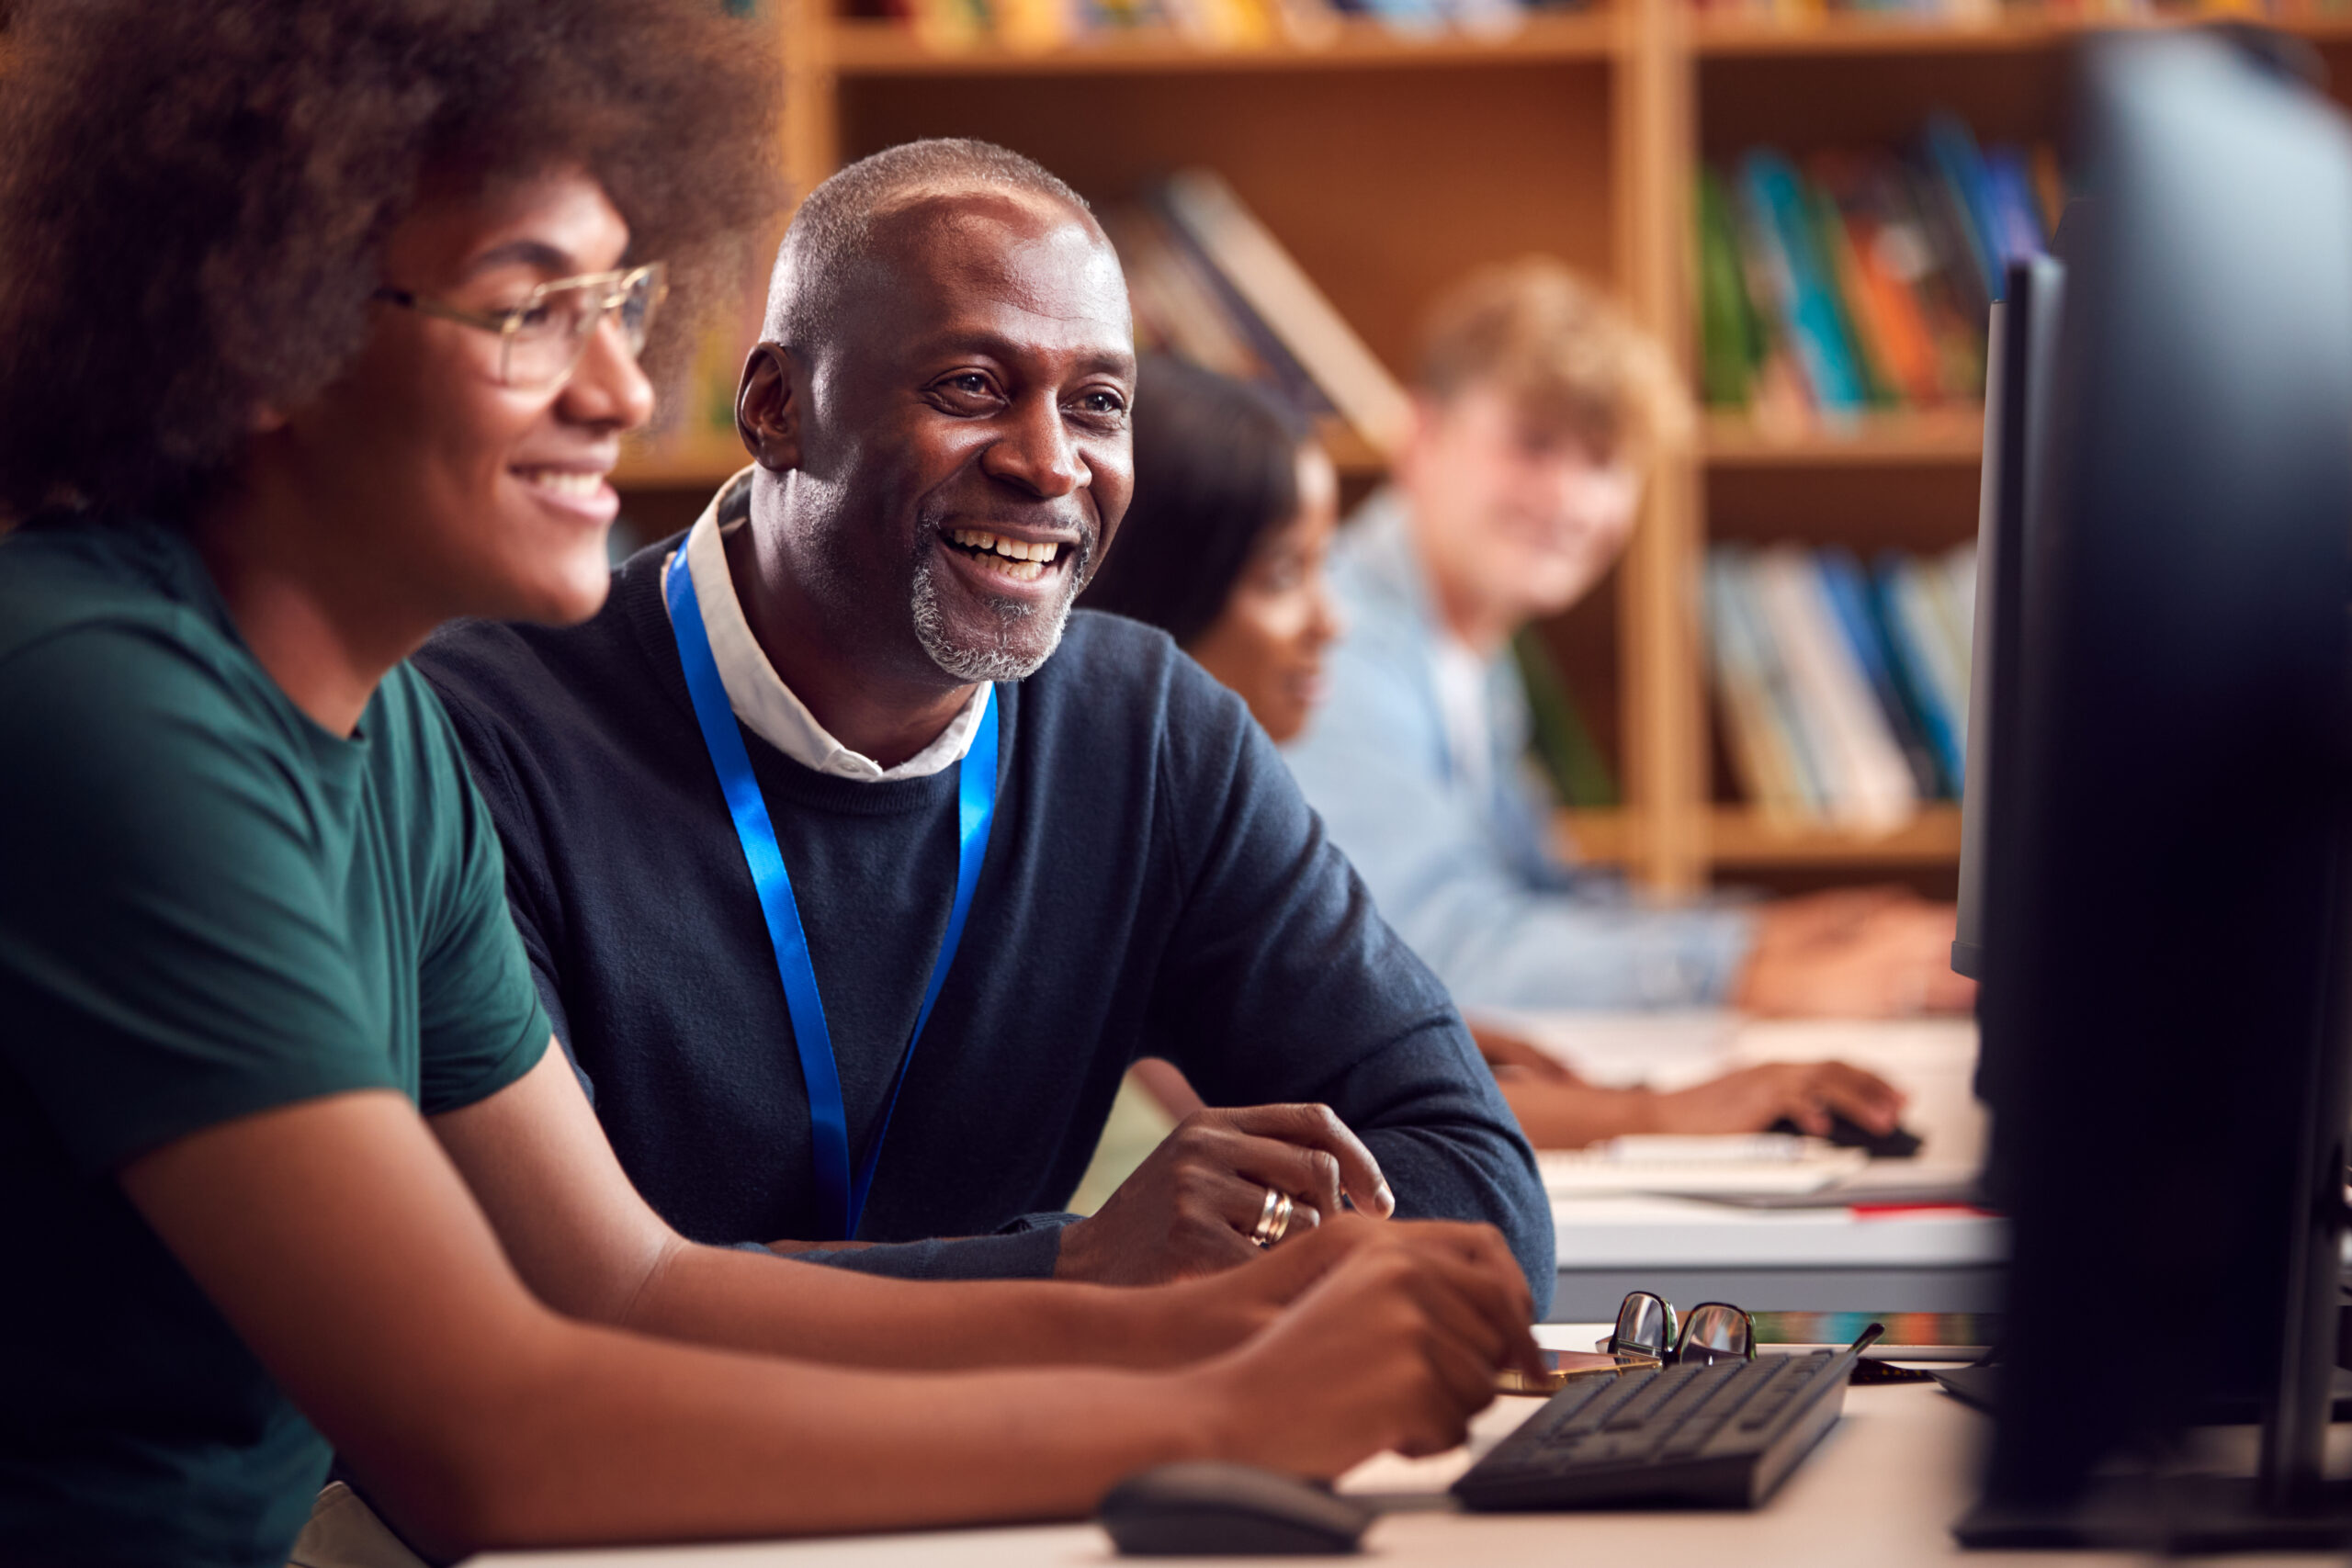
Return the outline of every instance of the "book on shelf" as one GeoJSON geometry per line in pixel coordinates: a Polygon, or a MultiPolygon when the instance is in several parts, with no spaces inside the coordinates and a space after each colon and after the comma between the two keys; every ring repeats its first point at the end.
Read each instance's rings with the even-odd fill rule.
{"type": "Polygon", "coordinates": [[[1727,544],[1710,550],[1702,579],[1709,658],[1732,772],[1743,793],[1767,818],[1792,826],[1831,826],[1865,833],[1891,831],[1910,820],[1923,803],[1957,798],[1963,772],[1969,633],[1973,609],[1974,547],[1928,558],[1889,551],[1868,569],[1847,549],[1727,544]]]}
{"type": "Polygon", "coordinates": [[[1983,147],[1959,118],[1938,112],[1908,148],[1819,150],[1801,162],[1772,147],[1754,147],[1724,164],[1702,165],[1695,188],[1701,394],[1711,408],[1746,411],[1762,425],[1841,424],[1869,412],[1972,405],[1982,400],[1986,322],[2007,259],[2041,252],[2063,208],[2064,184],[2047,148],[1983,147]]]}
{"type": "Polygon", "coordinates": [[[1611,808],[1622,805],[1622,798],[1606,757],[1592,735],[1537,626],[1524,626],[1511,640],[1511,654],[1528,705],[1531,721],[1530,759],[1560,806],[1581,809],[1611,808]]]}
{"type": "Polygon", "coordinates": [[[1150,186],[1131,203],[1107,208],[1100,214],[1127,276],[1139,347],[1161,350],[1235,378],[1264,383],[1311,420],[1340,419],[1376,452],[1391,451],[1409,419],[1410,397],[1297,264],[1219,175],[1190,168],[1150,186]]]}

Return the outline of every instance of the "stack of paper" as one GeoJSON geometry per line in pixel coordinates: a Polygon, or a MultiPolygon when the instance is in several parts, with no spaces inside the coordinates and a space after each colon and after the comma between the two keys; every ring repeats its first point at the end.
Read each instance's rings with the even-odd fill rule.
{"type": "Polygon", "coordinates": [[[1861,1170],[1869,1161],[1861,1150],[1836,1147],[1820,1139],[1770,1134],[1717,1137],[1643,1135],[1621,1137],[1583,1150],[1538,1152],[1538,1164],[1548,1195],[1562,1197],[1607,1192],[1633,1192],[1667,1195],[1804,1193],[1818,1191],[1861,1170]]]}

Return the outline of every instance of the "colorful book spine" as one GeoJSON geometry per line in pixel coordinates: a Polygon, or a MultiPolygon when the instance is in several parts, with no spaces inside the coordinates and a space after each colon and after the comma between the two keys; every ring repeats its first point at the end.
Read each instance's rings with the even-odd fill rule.
{"type": "Polygon", "coordinates": [[[1817,407],[1832,412],[1859,409],[1867,396],[1845,335],[1798,175],[1783,155],[1770,150],[1755,150],[1740,160],[1741,193],[1750,210],[1750,232],[1766,250],[1766,274],[1771,278],[1786,340],[1792,344],[1817,407]]]}
{"type": "Polygon", "coordinates": [[[1830,784],[1829,818],[1834,824],[1866,832],[1892,830],[1910,819],[1918,799],[1908,770],[1840,630],[1811,557],[1793,547],[1781,546],[1758,553],[1755,586],[1769,626],[1781,644],[1803,711],[1826,758],[1830,784]]]}
{"type": "Polygon", "coordinates": [[[1160,209],[1232,291],[1244,313],[1264,330],[1332,407],[1376,450],[1390,451],[1402,440],[1412,418],[1409,395],[1292,257],[1222,178],[1209,169],[1181,170],[1166,181],[1156,197],[1160,209]]]}
{"type": "Polygon", "coordinates": [[[1734,778],[1746,798],[1770,818],[1874,833],[1902,825],[1923,801],[1956,798],[1963,772],[1965,683],[1966,638],[1953,645],[1948,623],[1972,607],[1973,548],[1928,559],[1889,555],[1868,572],[1849,550],[1731,545],[1710,550],[1701,579],[1709,666],[1721,706],[1722,729],[1734,778]]]}
{"type": "Polygon", "coordinates": [[[1751,549],[1729,546],[1722,553],[1726,564],[1727,609],[1736,623],[1736,636],[1754,652],[1765,695],[1764,716],[1779,738],[1779,750],[1790,761],[1797,794],[1808,817],[1826,820],[1831,809],[1835,788],[1826,735],[1801,698],[1782,640],[1774,634],[1758,590],[1756,556],[1751,549]]]}
{"type": "Polygon", "coordinates": [[[1986,319],[2007,261],[2045,249],[2052,231],[2049,209],[2064,193],[2048,150],[1980,145],[1963,121],[1938,113],[1906,150],[1827,150],[1809,154],[1803,169],[1771,147],[1748,149],[1726,168],[1702,167],[1694,195],[1702,392],[1710,407],[1751,409],[1764,423],[1786,424],[1788,412],[1777,402],[1794,386],[1797,415],[1847,416],[1863,409],[1972,403],[1982,399],[1986,319]],[[1743,301],[1762,330],[1743,335],[1743,301]]]}
{"type": "Polygon", "coordinates": [[[1928,800],[1957,796],[1953,782],[1946,779],[1898,684],[1894,667],[1894,657],[1870,608],[1867,582],[1860,564],[1849,550],[1833,548],[1820,551],[1814,561],[1839,626],[1869,686],[1880,712],[1912,775],[1918,798],[1928,800]]]}
{"type": "Polygon", "coordinates": [[[1529,626],[1512,639],[1512,654],[1529,705],[1534,757],[1550,782],[1560,804],[1578,808],[1607,808],[1621,805],[1619,790],[1602,750],[1594,739],[1539,630],[1529,626]]]}
{"type": "Polygon", "coordinates": [[[1794,824],[1818,818],[1823,805],[1812,790],[1785,723],[1775,712],[1775,700],[1767,667],[1770,657],[1736,599],[1745,588],[1736,580],[1741,569],[1721,550],[1712,553],[1703,572],[1710,660],[1723,706],[1724,729],[1735,775],[1748,798],[1770,817],[1794,824]]]}
{"type": "Polygon", "coordinates": [[[1764,358],[1763,334],[1747,291],[1729,197],[1719,174],[1702,167],[1695,189],[1701,302],[1702,400],[1712,406],[1738,408],[1748,403],[1753,379],[1764,358]]]}
{"type": "Polygon", "coordinates": [[[1964,776],[1965,686],[1964,665],[1955,667],[1948,626],[1935,603],[1935,592],[1916,559],[1894,556],[1881,561],[1876,580],[1884,602],[1884,618],[1926,703],[1929,738],[1938,747],[1939,759],[1954,777],[1964,776]]]}

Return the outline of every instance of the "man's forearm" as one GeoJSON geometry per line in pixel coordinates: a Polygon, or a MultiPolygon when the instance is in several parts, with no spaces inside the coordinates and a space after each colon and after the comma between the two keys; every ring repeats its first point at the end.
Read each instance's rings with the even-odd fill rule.
{"type": "Polygon", "coordinates": [[[627,1310],[624,1326],[700,1344],[875,1368],[925,1369],[1083,1363],[1132,1367],[1170,1366],[1228,1347],[1255,1323],[1241,1311],[1221,1314],[1203,1302],[1180,1302],[1168,1292],[1026,1280],[904,1280],[680,1242],[660,1262],[627,1310]]]}

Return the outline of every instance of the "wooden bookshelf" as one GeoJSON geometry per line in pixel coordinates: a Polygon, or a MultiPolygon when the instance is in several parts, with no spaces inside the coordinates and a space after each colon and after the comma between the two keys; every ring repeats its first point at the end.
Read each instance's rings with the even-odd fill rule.
{"type": "MultiPolygon", "coordinates": [[[[1960,813],[1956,807],[1940,804],[1924,807],[1911,821],[1892,831],[1860,834],[1823,827],[1778,821],[1747,807],[1713,807],[1702,817],[1702,831],[1711,865],[1733,872],[1826,867],[1849,868],[1861,874],[1950,864],[1960,851],[1960,813]]],[[[1645,819],[1627,810],[1562,811],[1557,826],[1565,845],[1588,863],[1615,865],[1639,864],[1645,850],[1645,819]]]]}
{"type": "Polygon", "coordinates": [[[678,489],[713,491],[749,461],[740,444],[729,437],[697,433],[683,437],[674,436],[625,444],[621,459],[613,480],[622,491],[678,489]]]}
{"type": "MultiPolygon", "coordinates": [[[[1408,369],[1419,315],[1435,293],[1474,265],[1540,251],[1614,284],[1639,320],[1691,361],[1690,191],[1696,159],[1769,141],[1801,154],[1821,146],[1881,144],[1914,134],[1930,105],[1949,106],[1992,139],[2051,140],[2059,130],[2067,46],[2096,28],[2178,24],[2095,21],[2007,6],[1978,22],[1840,14],[1795,26],[1691,8],[1689,0],[1604,0],[1586,13],[1534,17],[1509,32],[1399,34],[1360,17],[1249,50],[1219,51],[1164,30],[1018,49],[996,40],[937,50],[898,23],[840,17],[830,0],[774,0],[788,101],[784,164],[803,190],[848,159],[918,135],[977,135],[1029,152],[1095,200],[1121,200],[1148,178],[1193,164],[1216,168],[1393,370],[1408,369]]],[[[1574,819],[1584,850],[1664,890],[1702,887],[1722,871],[1871,872],[1948,866],[1958,849],[1957,814],[1933,807],[1899,833],[1873,838],[1784,828],[1722,797],[1696,608],[1699,567],[1710,536],[1935,550],[1972,536],[1982,412],[1958,407],[1786,430],[1717,417],[1662,465],[1630,554],[1605,591],[1546,630],[1580,705],[1620,771],[1627,808],[1574,819]]],[[[674,494],[718,481],[741,460],[716,442],[633,458],[623,482],[674,494]]],[[[2352,79],[2352,22],[2302,0],[2285,21],[2352,79]]],[[[1355,494],[1377,479],[1378,457],[1357,442],[1336,454],[1355,494]]]]}
{"type": "Polygon", "coordinates": [[[1711,413],[1703,423],[1702,458],[1710,468],[1775,468],[1905,467],[1923,465],[1976,465],[1981,458],[1983,410],[1973,407],[1872,414],[1840,425],[1817,423],[1779,431],[1742,414],[1711,413]]]}

